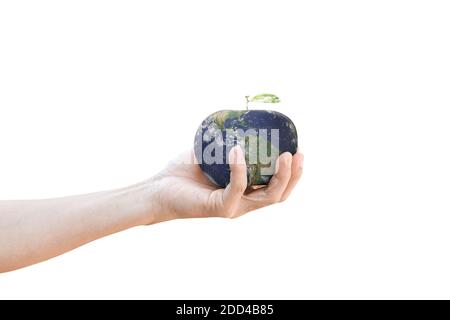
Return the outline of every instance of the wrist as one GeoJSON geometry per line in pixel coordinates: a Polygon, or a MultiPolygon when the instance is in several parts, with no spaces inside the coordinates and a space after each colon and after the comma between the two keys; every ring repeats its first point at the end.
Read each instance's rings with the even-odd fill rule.
{"type": "Polygon", "coordinates": [[[138,217],[139,225],[149,225],[174,219],[167,214],[166,214],[161,202],[160,189],[157,176],[131,186],[127,188],[135,205],[135,212],[138,217]]]}
{"type": "Polygon", "coordinates": [[[157,197],[153,182],[149,180],[150,181],[145,181],[122,188],[106,192],[104,200],[109,204],[113,204],[112,211],[116,212],[116,216],[126,223],[130,227],[135,226],[152,224],[158,222],[157,216],[156,201],[157,197]]]}

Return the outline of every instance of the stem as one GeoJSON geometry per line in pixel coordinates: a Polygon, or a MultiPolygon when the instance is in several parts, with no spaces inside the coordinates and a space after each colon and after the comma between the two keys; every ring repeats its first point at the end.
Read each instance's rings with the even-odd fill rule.
{"type": "Polygon", "coordinates": [[[251,96],[245,96],[246,100],[246,110],[248,111],[249,110],[248,106],[249,102],[249,97],[251,96]]]}

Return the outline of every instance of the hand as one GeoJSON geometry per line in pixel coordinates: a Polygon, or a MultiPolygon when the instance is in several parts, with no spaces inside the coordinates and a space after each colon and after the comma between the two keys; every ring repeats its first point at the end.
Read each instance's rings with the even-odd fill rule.
{"type": "Polygon", "coordinates": [[[245,161],[240,147],[234,147],[230,153],[231,183],[224,189],[218,189],[202,173],[199,165],[195,163],[193,151],[173,162],[159,174],[145,182],[119,189],[77,196],[42,200],[16,201],[0,201],[0,273],[30,265],[56,256],[99,238],[142,224],[151,224],[178,218],[219,217],[236,218],[248,212],[286,199],[300,178],[302,172],[303,154],[297,153],[293,156],[289,153],[282,154],[277,161],[277,171],[267,186],[259,188],[247,188],[247,181],[245,161]]]}
{"type": "Polygon", "coordinates": [[[150,180],[153,197],[152,208],[153,216],[150,223],[154,223],[173,219],[186,218],[219,217],[235,218],[253,210],[286,200],[302,175],[303,163],[303,155],[298,152],[293,156],[289,152],[284,153],[278,158],[277,165],[278,170],[271,180],[268,186],[247,188],[247,178],[245,161],[241,147],[234,147],[230,153],[229,160],[231,171],[231,182],[225,189],[219,189],[205,177],[195,159],[192,151],[182,156],[168,165],[162,172],[150,180]]]}

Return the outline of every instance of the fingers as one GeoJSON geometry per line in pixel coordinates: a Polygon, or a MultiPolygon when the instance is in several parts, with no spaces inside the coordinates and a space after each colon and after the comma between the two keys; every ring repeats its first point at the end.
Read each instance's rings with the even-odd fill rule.
{"type": "Polygon", "coordinates": [[[247,176],[245,160],[242,150],[240,146],[236,146],[231,149],[229,156],[229,163],[231,171],[230,176],[230,182],[223,192],[223,205],[225,210],[224,214],[229,216],[233,216],[237,209],[239,205],[243,195],[247,187],[247,176]]]}
{"type": "Polygon", "coordinates": [[[288,152],[282,154],[277,161],[277,169],[268,186],[257,189],[250,193],[244,195],[247,185],[245,159],[243,159],[242,151],[239,147],[233,149],[230,153],[231,181],[224,192],[224,198],[223,202],[226,208],[228,213],[227,217],[235,218],[247,212],[286,200],[298,182],[302,174],[303,168],[303,155],[299,151],[293,156],[288,152]]]}
{"type": "Polygon", "coordinates": [[[286,188],[287,187],[291,177],[291,172],[292,156],[290,152],[283,153],[278,159],[277,171],[266,188],[261,191],[265,193],[265,199],[268,204],[276,203],[280,201],[286,188]]]}
{"type": "Polygon", "coordinates": [[[281,201],[285,201],[289,196],[301,177],[303,170],[303,164],[304,156],[302,153],[298,152],[293,156],[292,160],[291,173],[291,177],[289,182],[282,196],[281,201]]]}
{"type": "Polygon", "coordinates": [[[277,161],[277,169],[276,173],[272,178],[269,184],[266,188],[259,189],[245,196],[244,195],[245,203],[243,204],[245,207],[245,211],[249,211],[253,210],[273,204],[281,201],[284,193],[289,183],[291,178],[291,174],[292,156],[289,152],[285,152],[279,157],[277,161]]]}

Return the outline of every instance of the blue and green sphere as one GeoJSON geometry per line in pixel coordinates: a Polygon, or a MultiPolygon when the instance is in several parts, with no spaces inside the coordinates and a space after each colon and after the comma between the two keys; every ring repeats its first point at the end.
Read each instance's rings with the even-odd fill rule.
{"type": "Polygon", "coordinates": [[[276,157],[285,152],[296,153],[298,144],[297,130],[293,122],[285,115],[276,111],[264,110],[222,110],[212,114],[203,121],[197,131],[194,144],[195,156],[204,174],[216,185],[223,188],[227,186],[230,180],[230,168],[228,162],[230,149],[239,142],[245,152],[245,156],[247,167],[247,174],[248,186],[268,184],[274,172],[276,157]]]}

